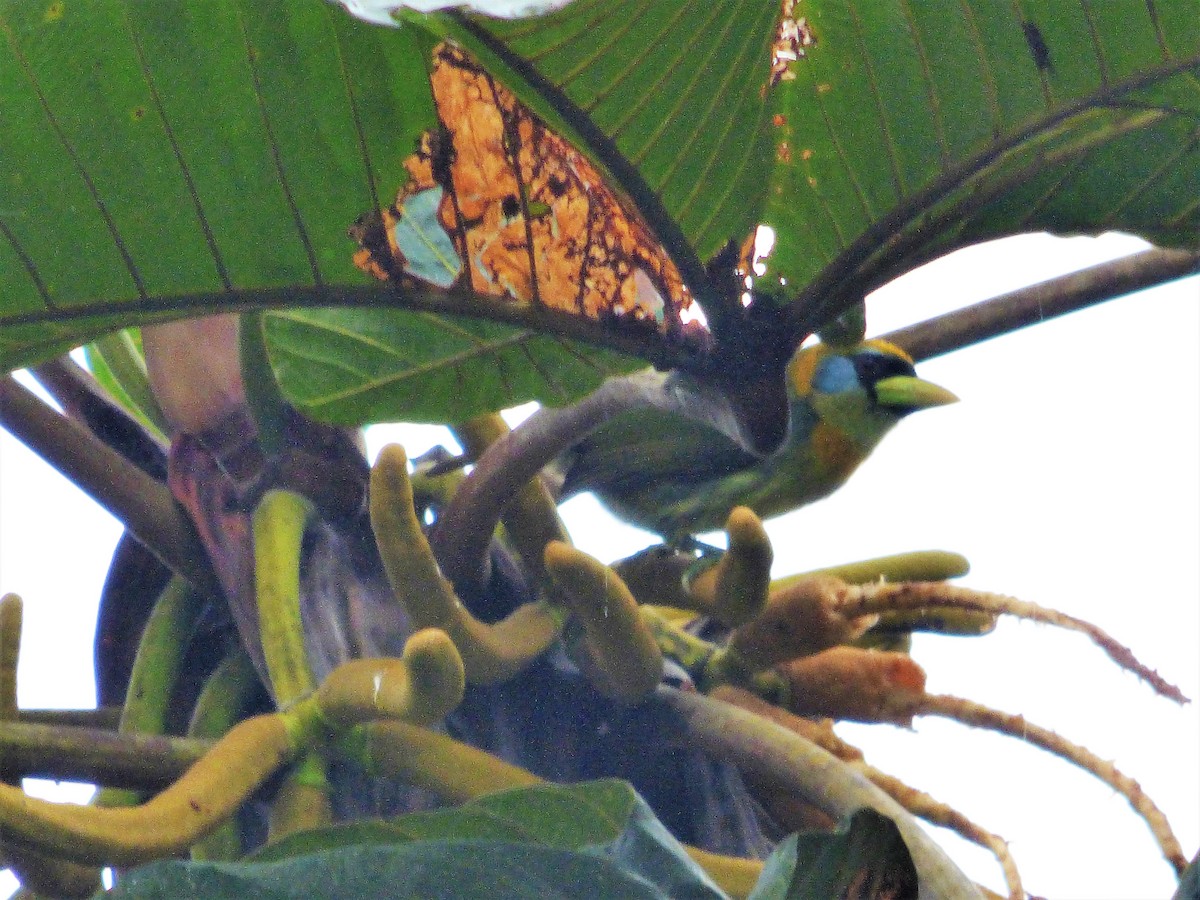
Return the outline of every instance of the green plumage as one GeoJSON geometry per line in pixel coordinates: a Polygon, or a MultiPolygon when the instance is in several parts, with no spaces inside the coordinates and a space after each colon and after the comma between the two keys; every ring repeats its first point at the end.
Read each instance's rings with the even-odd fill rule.
{"type": "Polygon", "coordinates": [[[790,409],[788,434],[780,448],[768,457],[757,457],[718,431],[694,420],[647,409],[621,415],[594,432],[572,450],[567,460],[564,493],[592,490],[617,516],[671,539],[720,528],[733,506],[746,505],[764,519],[820,499],[838,488],[898,420],[914,410],[955,401],[953,394],[915,377],[911,360],[900,349],[881,341],[865,341],[848,348],[834,349],[821,343],[798,351],[787,368],[790,409]]]}

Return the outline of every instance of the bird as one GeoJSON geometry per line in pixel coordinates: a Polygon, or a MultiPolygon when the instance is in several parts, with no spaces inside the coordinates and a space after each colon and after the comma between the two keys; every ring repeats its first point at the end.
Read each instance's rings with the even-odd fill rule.
{"type": "Polygon", "coordinates": [[[878,338],[841,346],[817,343],[799,348],[786,366],[790,421],[784,441],[774,453],[760,457],[703,422],[653,409],[621,413],[578,442],[559,463],[563,474],[562,497],[589,490],[618,517],[676,543],[685,544],[692,536],[719,529],[734,506],[748,506],[763,520],[824,498],[843,484],[893,426],[914,411],[958,402],[954,393],[917,377],[912,358],[901,348],[878,338]]]}

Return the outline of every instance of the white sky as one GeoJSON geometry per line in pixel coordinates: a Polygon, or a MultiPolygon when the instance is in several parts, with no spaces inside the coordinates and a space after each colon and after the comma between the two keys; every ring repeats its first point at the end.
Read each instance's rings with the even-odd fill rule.
{"type": "MultiPolygon", "coordinates": [[[[1195,277],[1037,326],[919,366],[920,374],[957,392],[963,403],[915,415],[900,425],[841,492],[771,523],[777,575],[888,553],[934,547],[962,552],[974,567],[963,583],[1064,610],[1104,627],[1192,698],[1200,697],[1200,281],[1195,277]]],[[[1049,897],[1126,900],[1170,897],[1175,881],[1140,819],[1108,787],[1062,761],[1016,741],[925,718],[910,732],[888,726],[842,726],[842,735],[865,750],[869,762],[934,795],[1010,841],[1028,891],[1049,897]]],[[[1137,780],[1168,816],[1187,855],[1200,844],[1200,713],[1196,704],[1178,708],[1114,666],[1080,635],[1008,621],[982,639],[919,637],[912,653],[928,672],[930,692],[958,694],[1028,718],[1094,750],[1137,780]]],[[[0,430],[0,590],[25,597],[25,629],[19,689],[23,707],[93,706],[91,642],[98,593],[119,529],[111,518],[0,430]]],[[[891,284],[869,301],[869,332],[878,334],[999,293],[1138,249],[1142,243],[1123,237],[1060,239],[1032,236],[962,251],[891,284]]],[[[650,541],[643,533],[613,521],[587,496],[563,506],[575,542],[607,562],[635,551],[650,541]]],[[[1004,886],[989,854],[942,832],[938,836],[969,875],[999,892],[1004,886]]],[[[403,433],[414,455],[442,432],[424,428],[403,433]]],[[[374,450],[397,432],[377,428],[369,439],[374,450]]],[[[86,797],[77,787],[59,799],[86,797]]]]}

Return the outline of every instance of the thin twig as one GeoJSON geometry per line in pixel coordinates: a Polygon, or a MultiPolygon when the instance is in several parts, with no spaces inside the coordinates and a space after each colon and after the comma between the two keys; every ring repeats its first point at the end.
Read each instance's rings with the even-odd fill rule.
{"type": "Polygon", "coordinates": [[[849,587],[839,599],[836,609],[849,618],[871,613],[943,607],[971,610],[994,614],[1006,614],[1084,633],[1118,665],[1143,679],[1159,694],[1181,704],[1190,702],[1179,688],[1163,679],[1157,672],[1139,661],[1130,650],[1102,629],[1084,620],[1025,601],[1004,595],[988,593],[938,582],[904,582],[895,584],[877,583],[849,587]]]}
{"type": "Polygon", "coordinates": [[[1188,861],[1164,814],[1150,799],[1136,781],[1118,770],[1113,764],[1101,759],[1086,748],[1073,743],[1054,732],[1029,722],[1022,716],[1002,712],[965,699],[947,695],[925,695],[915,715],[935,715],[956,720],[968,725],[998,731],[1033,744],[1068,761],[1090,773],[1124,796],[1137,814],[1144,819],[1167,860],[1179,876],[1188,867],[1188,861]]]}
{"type": "Polygon", "coordinates": [[[1026,896],[1019,873],[1007,843],[1003,838],[985,829],[957,810],[922,791],[912,787],[864,762],[852,764],[877,785],[913,814],[930,823],[952,830],[965,839],[989,850],[997,860],[1009,891],[1010,900],[1023,900],[1026,896]]]}
{"type": "Polygon", "coordinates": [[[1183,250],[1151,249],[1029,286],[883,335],[884,339],[903,347],[917,362],[954,351],[1012,331],[1128,294],[1200,272],[1200,252],[1183,250]]]}
{"type": "Polygon", "coordinates": [[[167,566],[187,578],[200,590],[214,596],[223,596],[207,556],[191,522],[176,504],[167,487],[143,472],[100,440],[86,428],[54,412],[8,374],[0,382],[0,424],[82,489],[122,522],[167,566]]]}
{"type": "Polygon", "coordinates": [[[129,734],[121,734],[105,729],[34,724],[15,721],[0,723],[0,753],[8,770],[19,776],[85,782],[138,790],[157,790],[171,783],[200,758],[214,742],[201,739],[129,734]]]}

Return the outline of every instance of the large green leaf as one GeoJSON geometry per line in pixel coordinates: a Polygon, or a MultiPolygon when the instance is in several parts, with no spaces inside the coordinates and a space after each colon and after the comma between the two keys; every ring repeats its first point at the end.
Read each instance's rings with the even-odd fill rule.
{"type": "Polygon", "coordinates": [[[264,316],[272,364],[291,402],[313,419],[352,425],[401,418],[410,421],[446,421],[450,412],[463,416],[533,400],[559,405],[597,387],[605,377],[643,368],[643,361],[528,330],[483,321],[424,314],[399,314],[394,310],[293,309],[264,316]]]}
{"type": "Polygon", "coordinates": [[[0,351],[5,367],[119,325],[250,302],[254,292],[362,283],[351,264],[346,229],[355,217],[394,191],[403,174],[400,162],[432,118],[419,31],[370,28],[325,3],[283,0],[172,2],[17,3],[0,5],[0,25],[7,40],[0,49],[0,146],[5,164],[0,180],[0,288],[4,315],[0,351]]]}
{"type": "MultiPolygon", "coordinates": [[[[457,37],[514,92],[611,175],[646,217],[702,299],[713,300],[702,263],[728,241],[740,242],[760,221],[774,227],[778,240],[758,289],[787,304],[792,327],[773,333],[788,341],[858,298],[865,289],[935,254],[988,237],[1029,230],[1094,231],[1117,227],[1168,243],[1200,242],[1199,34],[1194,0],[1057,0],[1034,11],[993,0],[806,0],[798,6],[817,39],[786,80],[768,85],[770,53],[779,6],[776,0],[581,0],[550,16],[519,23],[439,15],[399,29],[372,27],[319,0],[207,0],[203,3],[102,0],[86,4],[0,0],[0,368],[12,368],[120,326],[224,308],[289,308],[266,316],[267,346],[288,395],[313,414],[342,421],[403,417],[447,418],[522,400],[571,398],[631,361],[530,335],[529,328],[598,342],[670,362],[668,349],[550,318],[523,317],[505,303],[480,304],[465,292],[401,291],[372,282],[352,266],[346,228],[357,216],[393,200],[418,135],[434,123],[425,65],[436,35],[457,37]],[[497,324],[443,325],[385,309],[405,304],[423,310],[473,311],[497,324]],[[443,353],[429,346],[434,333],[459,335],[443,353]],[[342,312],[296,314],[295,306],[342,307],[342,312]]],[[[738,318],[714,302],[709,315],[716,325],[738,318]]]]}
{"type": "Polygon", "coordinates": [[[760,287],[773,284],[780,296],[803,297],[808,320],[820,322],[831,308],[940,253],[988,238],[1035,230],[1069,233],[1125,230],[1164,244],[1200,246],[1200,30],[1195,0],[1059,0],[1024,7],[997,0],[858,0],[806,0],[802,7],[818,42],[793,67],[795,79],[781,84],[779,145],[764,222],[775,227],[778,240],[760,287]],[[779,290],[779,277],[793,287],[779,290]]]}
{"type": "Polygon", "coordinates": [[[454,809],[405,815],[386,822],[361,822],[298,834],[262,850],[248,864],[161,862],[133,872],[122,881],[112,896],[127,898],[188,896],[210,900],[248,896],[277,898],[370,897],[476,897],[516,898],[573,897],[718,898],[724,896],[690,858],[628,784],[611,779],[570,786],[547,784],[495,794],[454,809]]]}

